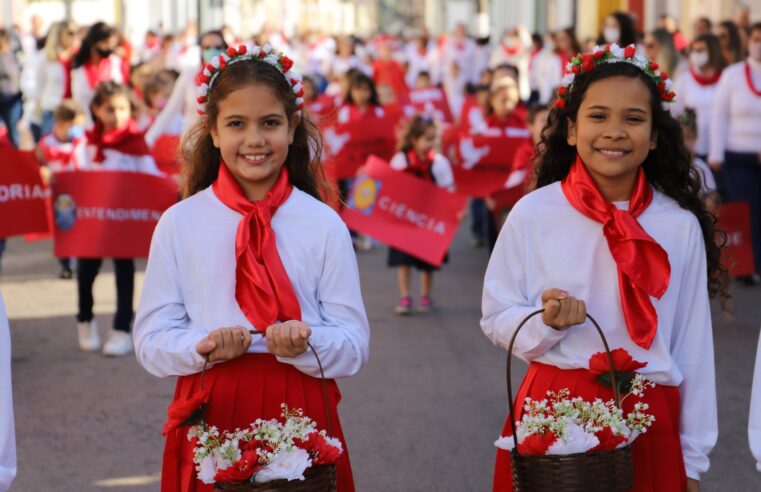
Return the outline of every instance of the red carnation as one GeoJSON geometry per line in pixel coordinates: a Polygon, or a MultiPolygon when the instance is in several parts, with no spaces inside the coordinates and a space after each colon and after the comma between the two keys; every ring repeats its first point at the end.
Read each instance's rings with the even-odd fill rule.
{"type": "Polygon", "coordinates": [[[624,50],[624,56],[627,58],[633,58],[636,53],[636,49],[634,45],[628,45],[624,50]]]}
{"type": "Polygon", "coordinates": [[[247,52],[247,47],[244,45],[240,45],[237,50],[239,55],[245,55],[247,52]]]}
{"type": "Polygon", "coordinates": [[[557,98],[554,102],[553,104],[555,108],[561,109],[565,108],[566,104],[566,100],[561,98],[557,98]]]}
{"type": "Polygon", "coordinates": [[[200,84],[208,84],[208,83],[210,80],[210,76],[207,75],[202,73],[201,75],[200,73],[198,80],[200,84]]]}
{"type": "Polygon", "coordinates": [[[567,94],[567,88],[563,86],[562,86],[557,89],[557,94],[561,96],[563,96],[567,94]]]}
{"type": "Polygon", "coordinates": [[[205,103],[207,99],[206,96],[200,96],[197,98],[197,102],[200,104],[204,104],[205,103]]]}
{"type": "Polygon", "coordinates": [[[672,101],[675,97],[675,93],[673,92],[666,92],[668,93],[664,93],[661,97],[662,100],[667,101],[672,101]]]}
{"type": "Polygon", "coordinates": [[[660,93],[663,93],[665,90],[665,83],[663,82],[661,82],[657,84],[657,88],[660,93]]]}
{"type": "Polygon", "coordinates": [[[528,435],[520,445],[519,453],[526,455],[545,455],[549,447],[557,440],[557,436],[552,432],[545,432],[547,433],[534,434],[528,435]]]}
{"type": "Polygon", "coordinates": [[[210,63],[208,63],[205,67],[205,68],[209,73],[213,73],[216,70],[214,66],[210,63]]]}
{"type": "Polygon", "coordinates": [[[215,482],[230,484],[237,484],[242,483],[249,479],[260,467],[258,461],[258,457],[255,451],[244,451],[240,459],[224,470],[218,470],[214,478],[215,482]]]}
{"type": "Polygon", "coordinates": [[[287,56],[283,55],[280,60],[280,63],[284,72],[288,72],[292,67],[294,62],[289,58],[287,56]]]}
{"type": "MultiPolygon", "coordinates": [[[[625,349],[618,348],[611,351],[615,372],[634,372],[641,368],[648,366],[646,362],[635,361],[625,349]]],[[[610,372],[610,367],[606,352],[598,352],[590,357],[589,362],[589,371],[592,375],[597,376],[601,374],[610,372]]]]}
{"type": "Polygon", "coordinates": [[[227,62],[224,56],[225,55],[220,54],[218,58],[219,60],[220,69],[224,69],[226,66],[227,62]]]}
{"type": "Polygon", "coordinates": [[[604,53],[603,51],[595,51],[593,55],[595,59],[601,59],[604,53]]]}
{"type": "Polygon", "coordinates": [[[309,452],[315,466],[318,465],[322,465],[335,464],[342,452],[340,448],[330,445],[322,434],[318,432],[313,432],[308,435],[306,440],[302,440],[299,447],[302,447],[309,452]]]}
{"type": "Polygon", "coordinates": [[[650,69],[654,71],[657,70],[658,70],[659,66],[655,61],[650,61],[650,69]]]}
{"type": "Polygon", "coordinates": [[[667,73],[665,72],[660,72],[660,78],[664,81],[668,79],[669,78],[667,73]]]}
{"type": "Polygon", "coordinates": [[[614,435],[610,427],[605,427],[594,435],[599,439],[600,443],[589,451],[609,451],[617,448],[622,443],[626,442],[627,440],[624,436],[618,435],[614,435]]]}
{"type": "Polygon", "coordinates": [[[575,64],[574,64],[572,68],[572,72],[575,74],[578,74],[580,70],[580,66],[575,64]]]}
{"type": "Polygon", "coordinates": [[[300,89],[296,94],[297,97],[303,97],[304,95],[304,90],[302,89],[300,89]]]}
{"type": "Polygon", "coordinates": [[[594,67],[594,60],[592,56],[588,54],[584,54],[583,57],[581,65],[582,70],[586,72],[591,71],[594,67]]]}
{"type": "Polygon", "coordinates": [[[261,59],[265,58],[267,56],[264,50],[260,50],[258,54],[258,58],[261,59]]]}
{"type": "Polygon", "coordinates": [[[236,56],[237,54],[237,50],[233,47],[229,47],[227,50],[228,55],[232,57],[236,56]]]}
{"type": "Polygon", "coordinates": [[[197,412],[202,412],[208,402],[210,395],[210,388],[196,391],[189,399],[173,401],[168,408],[168,421],[163,425],[162,434],[166,435],[176,429],[185,425],[187,420],[197,412]]]}

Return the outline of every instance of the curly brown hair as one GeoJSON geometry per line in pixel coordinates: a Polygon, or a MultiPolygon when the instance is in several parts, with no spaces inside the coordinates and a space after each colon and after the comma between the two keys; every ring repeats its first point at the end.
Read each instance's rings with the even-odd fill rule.
{"type": "Polygon", "coordinates": [[[329,201],[334,195],[334,188],[326,178],[321,164],[322,146],[322,138],[316,125],[303,111],[300,117],[297,113],[296,98],[290,84],[279,70],[265,62],[257,60],[245,60],[230,64],[218,74],[207,95],[206,108],[206,115],[200,118],[183,137],[182,145],[184,162],[185,184],[183,196],[186,198],[210,186],[217,178],[221,161],[220,149],[214,147],[210,131],[216,124],[219,113],[219,103],[231,93],[249,84],[261,84],[270,88],[284,105],[289,124],[296,125],[293,141],[289,147],[285,163],[289,173],[289,180],[293,186],[322,201],[329,201]]]}
{"type": "Polygon", "coordinates": [[[699,221],[705,245],[708,271],[708,291],[711,298],[718,298],[727,311],[730,296],[728,286],[728,271],[721,261],[722,249],[726,242],[726,233],[715,228],[716,217],[707,210],[701,196],[701,182],[698,172],[692,164],[691,154],[684,143],[680,123],[671,116],[670,112],[662,108],[658,90],[653,80],[639,68],[627,62],[601,64],[588,74],[577,75],[563,108],[553,106],[535,152],[536,164],[533,188],[542,187],[565,178],[577,156],[577,148],[567,143],[567,121],[576,121],[579,108],[590,85],[606,78],[620,76],[638,78],[644,82],[650,93],[650,104],[653,117],[652,130],[656,135],[660,144],[648,154],[642,166],[649,183],[657,190],[672,198],[684,209],[693,213],[699,221]]]}

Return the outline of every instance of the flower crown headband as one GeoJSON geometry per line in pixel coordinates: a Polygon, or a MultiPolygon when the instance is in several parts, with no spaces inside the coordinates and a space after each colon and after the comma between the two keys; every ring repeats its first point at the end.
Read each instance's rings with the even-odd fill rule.
{"type": "Polygon", "coordinates": [[[275,50],[268,43],[263,46],[241,44],[237,48],[231,47],[224,52],[216,56],[208,63],[204,67],[197,81],[197,113],[202,116],[206,115],[206,103],[208,99],[208,94],[219,75],[228,65],[247,60],[265,62],[276,68],[285,78],[289,83],[296,98],[297,112],[301,111],[304,106],[304,94],[301,74],[293,69],[293,61],[282,53],[275,50]]]}
{"type": "Polygon", "coordinates": [[[668,110],[670,104],[674,102],[676,94],[671,89],[672,82],[666,73],[660,70],[657,63],[645,57],[636,54],[636,46],[632,44],[624,48],[614,43],[603,46],[596,46],[591,53],[577,55],[566,65],[561,85],[556,92],[556,98],[552,106],[561,109],[565,107],[576,76],[586,74],[603,64],[609,63],[624,62],[637,66],[651,78],[657,87],[663,109],[668,110]]]}

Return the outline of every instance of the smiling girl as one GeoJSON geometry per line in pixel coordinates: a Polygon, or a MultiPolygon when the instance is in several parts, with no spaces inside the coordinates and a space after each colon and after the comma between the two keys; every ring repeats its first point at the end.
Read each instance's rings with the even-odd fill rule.
{"type": "MultiPolygon", "coordinates": [[[[301,409],[324,429],[327,423],[316,357],[307,351],[308,339],[320,356],[330,390],[329,405],[334,435],[344,441],[336,409],[341,396],[333,378],[354,375],[368,359],[369,329],[361,295],[357,266],[348,231],[338,215],[321,201],[326,188],[319,161],[321,140],[314,124],[302,115],[301,76],[289,67],[293,62],[264,46],[232,47],[205,68],[199,79],[201,117],[188,136],[186,199],[166,211],[154,233],[134,334],[137,360],[156,377],[178,377],[174,401],[185,400],[198,389],[205,361],[214,365],[204,376],[211,391],[205,422],[230,431],[259,419],[278,418],[281,404],[301,409]],[[267,331],[265,337],[249,335],[251,329],[267,331]]],[[[168,429],[162,473],[162,491],[212,490],[194,478],[193,443],[187,440],[187,427],[168,429]]],[[[353,491],[353,481],[347,452],[338,461],[338,491],[353,491]]]]}
{"type": "MultiPolygon", "coordinates": [[[[612,399],[612,390],[597,383],[587,372],[590,355],[601,350],[598,335],[585,318],[588,311],[599,321],[611,348],[625,348],[634,359],[648,363],[641,372],[658,385],[648,390],[644,398],[656,420],[652,428],[633,443],[634,491],[698,491],[699,476],[709,468],[708,455],[717,439],[716,396],[709,296],[726,297],[726,286],[721,283],[720,248],[715,244],[714,217],[706,212],[700,197],[700,183],[682,139],[679,124],[664,107],[675,97],[654,63],[635,55],[634,45],[623,49],[614,45],[576,59],[573,75],[567,74],[539,144],[536,189],[517,203],[500,234],[484,279],[482,330],[497,345],[505,348],[519,323],[532,311],[544,307],[543,317],[532,319],[517,339],[513,354],[531,364],[515,400],[546,397],[546,391],[570,388],[576,397],[612,399]]],[[[512,491],[509,453],[498,451],[494,490],[512,491]]]]}

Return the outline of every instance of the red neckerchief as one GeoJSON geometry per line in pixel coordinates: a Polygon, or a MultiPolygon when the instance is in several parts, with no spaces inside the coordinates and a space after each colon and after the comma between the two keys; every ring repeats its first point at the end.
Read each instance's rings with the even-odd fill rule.
{"type": "Polygon", "coordinates": [[[563,193],[573,207],[587,217],[603,224],[603,233],[606,239],[612,256],[617,265],[620,294],[623,312],[629,334],[634,343],[645,349],[649,349],[654,339],[658,324],[657,314],[649,296],[660,299],[668,288],[671,270],[667,253],[642,227],[636,219],[652,202],[653,192],[642,169],[638,171],[628,210],[621,210],[604,199],[579,156],[561,183],[563,193]]]}
{"type": "Polygon", "coordinates": [[[716,84],[720,78],[721,74],[721,71],[716,71],[713,76],[707,77],[700,74],[699,72],[695,71],[693,67],[689,67],[689,71],[693,78],[699,85],[703,86],[707,86],[716,84]]]}
{"type": "Polygon", "coordinates": [[[286,167],[283,165],[278,179],[262,200],[250,201],[239,184],[232,175],[223,161],[220,165],[218,177],[212,186],[212,190],[220,201],[231,209],[243,215],[237,227],[235,246],[236,262],[235,279],[235,297],[243,313],[256,329],[265,330],[277,321],[301,320],[300,306],[277,249],[275,234],[271,224],[272,218],[279,208],[288,198],[293,190],[286,167]]]}
{"type": "Polygon", "coordinates": [[[121,153],[136,156],[150,155],[150,150],[144,138],[144,132],[140,131],[137,123],[134,119],[130,119],[129,123],[123,128],[105,132],[101,123],[96,123],[94,127],[86,132],[88,144],[96,146],[95,162],[103,162],[105,159],[104,149],[112,149],[121,153]]]}
{"type": "Polygon", "coordinates": [[[64,59],[60,54],[57,58],[63,69],[64,74],[63,95],[64,99],[68,99],[72,97],[71,86],[71,69],[72,59],[71,57],[64,59]]]}
{"type": "Polygon", "coordinates": [[[431,170],[435,154],[433,151],[427,153],[424,160],[420,158],[414,150],[409,150],[406,154],[406,158],[408,166],[405,171],[424,179],[430,179],[432,175],[431,170]]]}
{"type": "Polygon", "coordinates": [[[756,88],[753,83],[751,69],[749,62],[746,59],[745,63],[745,73],[746,81],[751,92],[757,96],[761,97],[761,90],[757,89],[756,88]]]}
{"type": "Polygon", "coordinates": [[[520,43],[516,43],[516,45],[512,47],[509,47],[503,44],[502,43],[502,48],[504,52],[507,56],[514,56],[519,53],[522,49],[522,44],[520,43]]]}
{"type": "Polygon", "coordinates": [[[502,129],[511,128],[525,128],[525,121],[514,111],[505,119],[500,119],[494,113],[486,118],[486,123],[488,127],[493,128],[498,128],[502,129]]]}
{"type": "Polygon", "coordinates": [[[93,90],[101,82],[112,80],[112,65],[111,56],[101,59],[97,65],[88,61],[82,66],[89,85],[93,90]]]}

